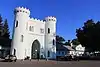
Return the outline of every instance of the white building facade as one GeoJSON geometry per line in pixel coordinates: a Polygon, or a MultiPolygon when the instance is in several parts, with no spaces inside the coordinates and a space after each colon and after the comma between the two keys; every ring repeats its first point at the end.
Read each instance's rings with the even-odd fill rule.
{"type": "Polygon", "coordinates": [[[78,56],[82,56],[83,55],[85,51],[85,47],[84,47],[80,44],[77,46],[76,46],[75,50],[76,48],[76,55],[78,56]]]}
{"type": "Polygon", "coordinates": [[[13,37],[11,49],[11,54],[13,55],[17,55],[15,56],[19,59],[23,59],[27,57],[28,56],[32,59],[39,57],[40,58],[55,59],[56,59],[56,35],[55,37],[56,33],[56,21],[57,21],[55,17],[50,16],[45,18],[44,20],[40,20],[32,18],[30,18],[30,13],[29,9],[23,8],[24,7],[19,7],[15,9],[14,14],[15,15],[14,24],[13,37]]]}

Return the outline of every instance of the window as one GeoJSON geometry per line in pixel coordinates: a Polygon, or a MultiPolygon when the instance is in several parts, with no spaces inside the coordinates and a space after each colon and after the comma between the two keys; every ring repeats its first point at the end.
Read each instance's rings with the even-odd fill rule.
{"type": "Polygon", "coordinates": [[[18,10],[17,12],[19,12],[18,10]]]}
{"type": "Polygon", "coordinates": [[[34,31],[34,26],[29,26],[29,31],[34,31]]]}
{"type": "Polygon", "coordinates": [[[14,49],[14,55],[16,55],[16,49],[14,49]]]}
{"type": "Polygon", "coordinates": [[[44,29],[41,28],[40,31],[40,33],[44,33],[44,29]]]}
{"type": "Polygon", "coordinates": [[[64,52],[62,52],[62,55],[64,55],[64,52]]]}
{"type": "Polygon", "coordinates": [[[50,33],[50,28],[48,28],[48,33],[50,33]]]}
{"type": "Polygon", "coordinates": [[[60,51],[58,51],[59,56],[60,55],[60,51]]]}
{"type": "Polygon", "coordinates": [[[16,21],[16,23],[15,27],[18,27],[18,21],[16,21]]]}
{"type": "Polygon", "coordinates": [[[21,36],[21,42],[23,42],[23,40],[24,36],[22,34],[21,36]]]}
{"type": "Polygon", "coordinates": [[[27,12],[26,11],[26,13],[27,13],[27,12]]]}
{"type": "Polygon", "coordinates": [[[50,57],[50,51],[48,51],[48,57],[50,57]]]}
{"type": "Polygon", "coordinates": [[[49,21],[51,20],[50,18],[49,21]]]}
{"type": "Polygon", "coordinates": [[[31,31],[31,26],[29,26],[29,31],[31,31]]]}
{"type": "Polygon", "coordinates": [[[53,40],[53,45],[55,45],[55,43],[56,43],[54,39],[53,40]]]}
{"type": "Polygon", "coordinates": [[[19,11],[22,12],[22,10],[19,11]]]}
{"type": "Polygon", "coordinates": [[[32,31],[34,31],[34,26],[30,27],[32,28],[32,31]]]}

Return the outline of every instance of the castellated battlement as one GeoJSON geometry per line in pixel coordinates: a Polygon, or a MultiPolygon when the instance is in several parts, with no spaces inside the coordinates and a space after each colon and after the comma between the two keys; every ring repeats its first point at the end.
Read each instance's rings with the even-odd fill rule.
{"type": "Polygon", "coordinates": [[[45,22],[52,21],[56,22],[57,19],[56,18],[52,16],[49,16],[44,19],[46,20],[42,20],[34,18],[30,18],[30,20],[38,22],[45,22]]]}
{"type": "Polygon", "coordinates": [[[44,19],[47,21],[57,21],[57,19],[56,18],[52,16],[49,16],[44,19]]]}
{"type": "Polygon", "coordinates": [[[14,13],[21,12],[26,13],[30,15],[30,10],[26,8],[22,7],[19,7],[15,8],[15,9],[14,13]]]}
{"type": "Polygon", "coordinates": [[[30,20],[38,22],[43,22],[45,21],[34,18],[30,18],[30,20]]]}

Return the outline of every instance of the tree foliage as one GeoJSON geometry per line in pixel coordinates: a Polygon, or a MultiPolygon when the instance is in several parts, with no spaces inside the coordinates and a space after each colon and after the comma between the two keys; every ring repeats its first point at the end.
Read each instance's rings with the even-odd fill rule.
{"type": "Polygon", "coordinates": [[[0,38],[5,38],[9,39],[10,35],[8,24],[8,22],[6,18],[3,24],[2,16],[0,14],[0,38]]]}
{"type": "Polygon", "coordinates": [[[72,42],[73,45],[79,45],[80,43],[77,38],[75,39],[73,39],[72,42]]]}
{"type": "Polygon", "coordinates": [[[71,45],[70,43],[72,42],[69,40],[65,42],[64,45],[72,46],[71,45]]]}
{"type": "Polygon", "coordinates": [[[98,21],[97,23],[93,23],[95,22],[91,19],[89,20],[88,20],[85,22],[83,27],[76,30],[76,35],[78,39],[78,40],[81,44],[87,48],[92,51],[99,50],[100,50],[100,22],[98,21]]]}
{"type": "Polygon", "coordinates": [[[3,22],[2,17],[0,14],[0,37],[2,37],[2,34],[3,30],[2,32],[3,27],[3,23],[1,22],[3,22]]]}
{"type": "Polygon", "coordinates": [[[56,44],[64,44],[65,40],[64,38],[58,35],[56,37],[56,44]]]}
{"type": "Polygon", "coordinates": [[[8,23],[7,19],[5,19],[3,27],[3,36],[4,38],[8,38],[9,40],[10,34],[8,24],[8,23]]]}

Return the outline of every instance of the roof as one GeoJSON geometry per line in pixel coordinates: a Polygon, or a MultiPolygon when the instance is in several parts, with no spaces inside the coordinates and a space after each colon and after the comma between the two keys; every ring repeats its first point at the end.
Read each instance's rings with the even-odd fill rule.
{"type": "Polygon", "coordinates": [[[74,49],[70,46],[62,45],[69,50],[73,51],[74,49]]]}
{"type": "Polygon", "coordinates": [[[62,45],[64,44],[56,44],[56,50],[58,51],[62,51],[67,49],[62,45]]]}

